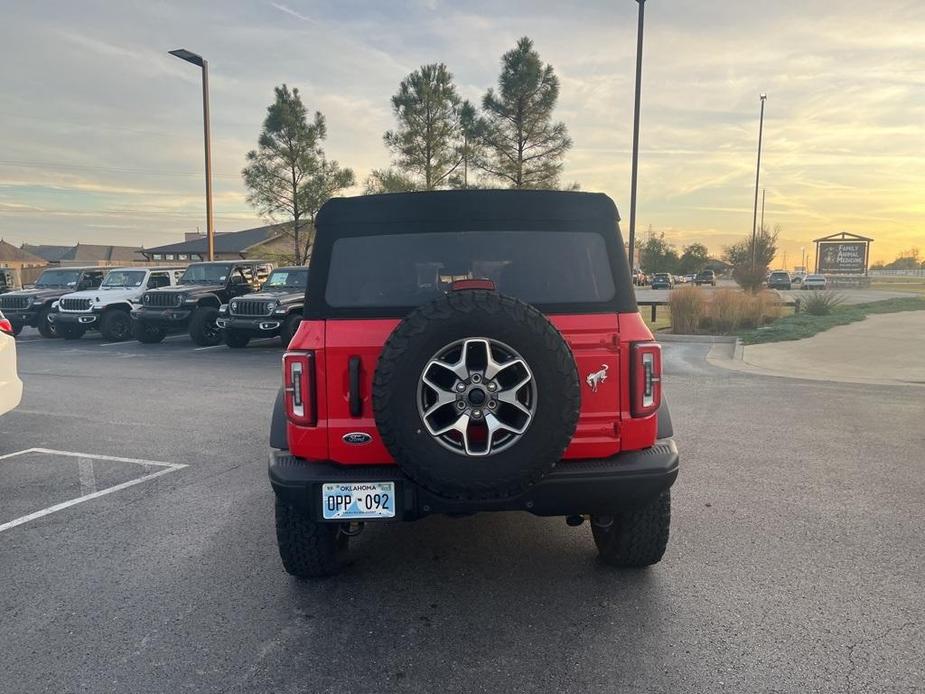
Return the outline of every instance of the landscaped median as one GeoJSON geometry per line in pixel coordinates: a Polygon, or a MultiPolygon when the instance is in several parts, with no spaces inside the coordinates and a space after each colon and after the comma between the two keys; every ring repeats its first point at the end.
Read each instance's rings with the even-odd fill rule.
{"type": "Polygon", "coordinates": [[[807,338],[834,327],[848,324],[862,320],[869,315],[910,311],[925,311],[925,298],[910,297],[889,299],[882,301],[844,306],[840,305],[833,306],[828,314],[814,315],[805,311],[785,316],[763,327],[740,330],[735,332],[745,345],[795,340],[807,338]]]}

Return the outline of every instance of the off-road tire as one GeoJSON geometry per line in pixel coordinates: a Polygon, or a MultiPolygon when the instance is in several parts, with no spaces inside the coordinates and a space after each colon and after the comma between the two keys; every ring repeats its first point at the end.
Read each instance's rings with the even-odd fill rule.
{"type": "Polygon", "coordinates": [[[50,311],[47,309],[42,310],[39,316],[37,329],[43,338],[55,338],[59,336],[55,327],[48,319],[50,311]]]}
{"type": "Polygon", "coordinates": [[[165,338],[167,333],[165,329],[159,326],[147,324],[139,319],[133,322],[133,334],[136,340],[145,344],[154,344],[162,342],[165,338]]]}
{"type": "Polygon", "coordinates": [[[23,323],[18,321],[14,321],[10,321],[11,328],[11,332],[14,337],[18,336],[22,331],[24,327],[23,323]]]}
{"type": "Polygon", "coordinates": [[[578,422],[581,392],[575,360],[563,337],[541,312],[519,300],[490,291],[469,290],[450,293],[414,310],[391,333],[380,356],[373,382],[373,410],[381,439],[404,472],[419,485],[447,499],[501,499],[518,495],[536,483],[556,465],[571,440],[578,422]],[[446,448],[427,431],[417,407],[418,383],[427,362],[441,349],[456,340],[482,336],[505,343],[522,356],[532,372],[537,394],[536,408],[530,426],[513,445],[486,456],[469,456],[446,448]]]}
{"type": "Polygon", "coordinates": [[[118,309],[112,309],[103,313],[100,324],[100,332],[106,340],[113,342],[119,342],[127,339],[131,337],[133,333],[133,322],[131,316],[126,311],[118,309]]]}
{"type": "Polygon", "coordinates": [[[640,568],[658,563],[664,554],[669,538],[670,516],[670,491],[665,491],[653,501],[642,507],[614,515],[612,524],[608,527],[598,526],[599,518],[592,517],[592,533],[601,561],[607,565],[624,568],[640,568]]]}
{"type": "Polygon", "coordinates": [[[195,309],[191,318],[189,328],[189,334],[195,344],[199,346],[214,346],[220,344],[223,339],[222,331],[216,327],[213,333],[209,328],[210,323],[214,325],[219,315],[218,309],[210,306],[203,306],[195,309]]]}
{"type": "Polygon", "coordinates": [[[285,319],[280,329],[280,338],[283,348],[288,348],[289,345],[298,328],[302,321],[302,314],[290,314],[285,319]]]}
{"type": "Polygon", "coordinates": [[[243,333],[226,330],[225,333],[225,344],[230,348],[238,349],[247,347],[251,339],[249,335],[243,333]]]}
{"type": "Polygon", "coordinates": [[[65,324],[67,323],[55,326],[56,328],[57,336],[62,338],[65,340],[76,340],[82,338],[86,332],[86,328],[84,326],[77,324],[65,324]]]}
{"type": "Polygon", "coordinates": [[[331,576],[340,572],[344,566],[349,538],[346,534],[340,532],[339,524],[314,522],[306,513],[276,499],[275,505],[276,530],[279,553],[284,567],[289,574],[302,579],[331,576]]]}

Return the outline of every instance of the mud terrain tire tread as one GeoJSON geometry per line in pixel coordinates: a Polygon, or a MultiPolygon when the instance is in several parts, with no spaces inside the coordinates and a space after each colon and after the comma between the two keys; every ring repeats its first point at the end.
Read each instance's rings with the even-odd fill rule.
{"type": "Polygon", "coordinates": [[[592,518],[592,533],[601,561],[607,565],[624,568],[640,568],[658,563],[663,556],[668,544],[671,513],[670,508],[670,491],[665,491],[654,500],[645,506],[615,515],[613,523],[610,527],[605,528],[597,526],[592,518]]]}
{"type": "Polygon", "coordinates": [[[301,579],[325,577],[335,575],[342,570],[349,538],[340,532],[338,524],[315,522],[305,513],[277,499],[275,503],[276,532],[279,552],[284,568],[289,574],[301,579]]]}

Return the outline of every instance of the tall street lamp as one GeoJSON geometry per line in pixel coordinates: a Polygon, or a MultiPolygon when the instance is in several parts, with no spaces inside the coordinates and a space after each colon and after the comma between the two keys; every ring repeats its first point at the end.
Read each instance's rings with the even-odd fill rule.
{"type": "Polygon", "coordinates": [[[756,242],[757,220],[757,211],[761,153],[763,130],[763,118],[765,103],[767,95],[763,92],[760,96],[761,107],[760,108],[760,118],[757,159],[753,222],[752,247],[752,271],[754,272],[756,265],[756,242]]]}
{"type": "Polygon", "coordinates": [[[636,64],[635,101],[633,140],[629,233],[629,252],[631,269],[635,271],[635,236],[638,158],[640,107],[642,64],[644,15],[645,0],[636,0],[638,7],[637,47],[636,64]]]}
{"type": "Polygon", "coordinates": [[[169,50],[170,54],[195,65],[202,69],[203,114],[204,132],[205,162],[207,230],[208,261],[214,260],[214,226],[213,213],[211,159],[211,147],[208,78],[208,62],[200,56],[185,49],[169,50]]]}

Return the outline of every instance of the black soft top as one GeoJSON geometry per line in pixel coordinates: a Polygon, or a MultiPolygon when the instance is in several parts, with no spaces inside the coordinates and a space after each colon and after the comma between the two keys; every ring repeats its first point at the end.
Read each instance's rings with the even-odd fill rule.
{"type": "Polygon", "coordinates": [[[619,226],[620,217],[616,205],[607,195],[599,193],[535,190],[458,190],[370,195],[330,199],[320,210],[316,219],[316,237],[311,259],[308,289],[306,295],[306,317],[315,319],[345,317],[323,303],[333,244],[338,238],[390,234],[480,231],[580,231],[600,233],[605,239],[616,288],[615,298],[605,306],[601,304],[585,307],[590,312],[636,312],[637,307],[623,240],[619,226]]]}

